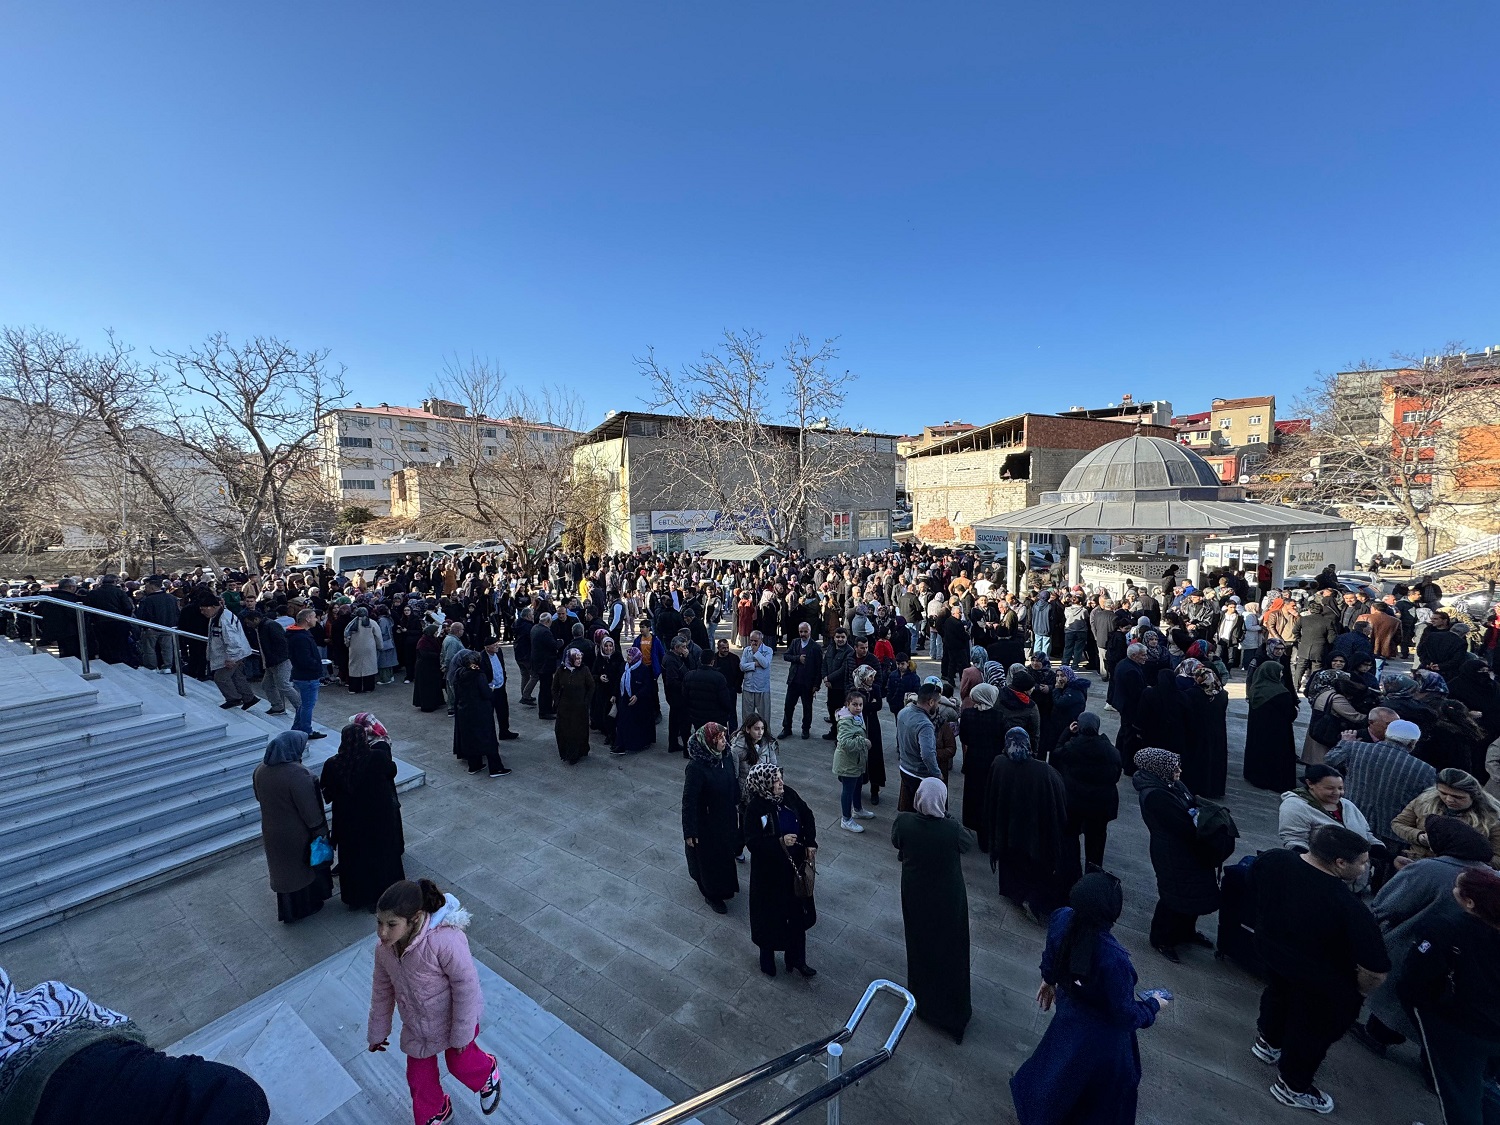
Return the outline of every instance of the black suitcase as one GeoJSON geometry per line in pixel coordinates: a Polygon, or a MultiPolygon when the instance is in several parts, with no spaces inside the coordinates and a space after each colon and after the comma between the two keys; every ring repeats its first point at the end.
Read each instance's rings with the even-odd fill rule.
{"type": "Polygon", "coordinates": [[[1265,967],[1256,947],[1254,924],[1254,904],[1250,884],[1252,868],[1257,856],[1248,855],[1236,863],[1223,869],[1220,888],[1221,894],[1218,923],[1216,958],[1228,958],[1258,977],[1265,978],[1265,967]]]}

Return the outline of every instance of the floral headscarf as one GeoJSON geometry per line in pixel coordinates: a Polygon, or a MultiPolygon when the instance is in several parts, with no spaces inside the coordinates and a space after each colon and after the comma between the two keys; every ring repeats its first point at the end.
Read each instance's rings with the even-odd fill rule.
{"type": "Polygon", "coordinates": [[[597,645],[601,643],[604,638],[608,635],[606,629],[601,627],[594,630],[592,636],[592,641],[597,645]]]}
{"type": "Polygon", "coordinates": [[[1008,758],[1014,761],[1023,761],[1031,756],[1031,744],[1029,735],[1025,729],[1020,727],[1012,727],[1006,733],[1004,739],[1004,751],[1008,758]]]}
{"type": "Polygon", "coordinates": [[[1135,752],[1134,759],[1137,769],[1165,781],[1171,782],[1180,768],[1181,759],[1178,754],[1159,748],[1148,747],[1135,752]]]}
{"type": "Polygon", "coordinates": [[[1268,636],[1263,640],[1262,647],[1266,659],[1279,659],[1285,651],[1285,642],[1278,637],[1268,636]]]}
{"type": "Polygon", "coordinates": [[[371,712],[360,712],[350,717],[348,722],[354,725],[362,727],[368,734],[371,740],[388,740],[389,736],[387,730],[371,712]]]}
{"type": "Polygon", "coordinates": [[[638,662],[642,659],[642,651],[639,647],[632,645],[625,650],[625,659],[628,664],[634,664],[638,662]]]}
{"type": "Polygon", "coordinates": [[[1059,664],[1055,670],[1055,676],[1064,680],[1064,688],[1080,678],[1073,669],[1065,664],[1059,664]]]}
{"type": "Polygon", "coordinates": [[[988,658],[987,651],[981,646],[975,645],[970,648],[971,664],[977,667],[981,667],[987,662],[988,658]]]}
{"type": "Polygon", "coordinates": [[[777,799],[773,793],[774,782],[781,777],[781,771],[779,767],[763,761],[751,768],[745,777],[745,787],[751,796],[776,801],[777,799]]]}
{"type": "Polygon", "coordinates": [[[1420,688],[1416,679],[1412,676],[1400,673],[1387,673],[1381,677],[1379,683],[1381,694],[1388,699],[1404,699],[1414,697],[1420,688]]]}
{"type": "Polygon", "coordinates": [[[723,756],[723,749],[718,744],[724,735],[724,729],[722,725],[715,722],[704,723],[688,740],[688,752],[691,759],[709,764],[716,764],[723,756]]]}
{"type": "Polygon", "coordinates": [[[1417,682],[1420,692],[1427,695],[1438,695],[1447,696],[1449,692],[1448,684],[1443,676],[1434,670],[1418,669],[1411,674],[1417,682]]]}
{"type": "Polygon", "coordinates": [[[1308,698],[1312,700],[1325,690],[1336,687],[1337,682],[1344,673],[1331,669],[1317,671],[1310,679],[1307,690],[1308,698]]]}

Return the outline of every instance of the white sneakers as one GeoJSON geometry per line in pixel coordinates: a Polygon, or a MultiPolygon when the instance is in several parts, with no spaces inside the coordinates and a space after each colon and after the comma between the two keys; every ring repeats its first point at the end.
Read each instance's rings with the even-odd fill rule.
{"type": "Polygon", "coordinates": [[[868,810],[862,809],[858,809],[853,812],[853,818],[862,820],[874,818],[875,814],[868,810]]]}
{"type": "Polygon", "coordinates": [[[1334,1110],[1334,1099],[1314,1086],[1306,1093],[1292,1090],[1283,1081],[1279,1080],[1269,1088],[1273,1096],[1283,1104],[1293,1108],[1300,1108],[1326,1115],[1334,1110]]]}
{"type": "Polygon", "coordinates": [[[840,827],[854,833],[863,833],[865,830],[863,826],[852,819],[840,819],[840,827]]]}

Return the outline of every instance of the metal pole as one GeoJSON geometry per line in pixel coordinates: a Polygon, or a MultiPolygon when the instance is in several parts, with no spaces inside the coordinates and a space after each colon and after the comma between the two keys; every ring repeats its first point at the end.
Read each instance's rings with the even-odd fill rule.
{"type": "Polygon", "coordinates": [[[179,696],[185,696],[185,688],[182,663],[179,645],[179,639],[174,631],[168,634],[171,641],[171,649],[173,664],[175,672],[179,696]]]}
{"type": "Polygon", "coordinates": [[[76,609],[77,633],[79,642],[82,677],[89,680],[99,678],[98,674],[91,672],[88,640],[84,610],[81,605],[76,609]]]}
{"type": "MultiPolygon", "coordinates": [[[[827,1077],[829,1081],[836,1079],[841,1071],[842,1045],[838,1043],[830,1043],[827,1049],[827,1077]]],[[[841,1125],[840,1116],[840,1107],[841,1095],[836,1094],[826,1103],[827,1125],[841,1125]]]]}

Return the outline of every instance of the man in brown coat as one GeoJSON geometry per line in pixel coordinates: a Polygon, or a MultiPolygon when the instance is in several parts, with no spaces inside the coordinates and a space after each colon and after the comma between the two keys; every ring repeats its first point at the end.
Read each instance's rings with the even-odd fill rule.
{"type": "Polygon", "coordinates": [[[1392,659],[1396,654],[1401,631],[1400,619],[1392,612],[1387,612],[1382,608],[1372,607],[1368,613],[1357,618],[1370,624],[1372,645],[1375,656],[1382,660],[1392,659]]]}

